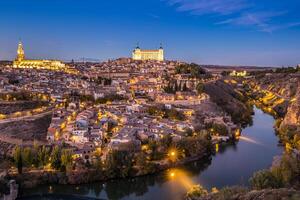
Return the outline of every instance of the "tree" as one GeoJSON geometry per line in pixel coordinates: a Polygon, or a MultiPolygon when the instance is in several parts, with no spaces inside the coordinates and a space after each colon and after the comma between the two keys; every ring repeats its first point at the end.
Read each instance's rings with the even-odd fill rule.
{"type": "Polygon", "coordinates": [[[39,160],[38,153],[40,149],[40,148],[36,142],[35,140],[34,143],[32,151],[32,159],[33,157],[32,164],[35,165],[33,166],[37,168],[39,165],[39,160]]]}
{"type": "Polygon", "coordinates": [[[204,87],[203,83],[198,83],[196,87],[197,92],[198,94],[202,94],[204,91],[204,87]]]}
{"type": "Polygon", "coordinates": [[[221,75],[223,76],[227,76],[231,73],[228,71],[222,71],[221,75]]]}
{"type": "Polygon", "coordinates": [[[105,166],[107,169],[109,176],[114,177],[123,177],[123,178],[128,176],[130,171],[132,168],[133,164],[132,159],[133,161],[133,154],[126,151],[118,151],[114,150],[110,152],[109,151],[106,161],[105,166]]]}
{"type": "Polygon", "coordinates": [[[278,166],[273,166],[271,169],[272,174],[276,177],[276,179],[280,180],[284,186],[289,187],[292,185],[296,185],[300,183],[300,160],[295,156],[293,154],[285,153],[282,157],[280,162],[278,166]]]}
{"type": "Polygon", "coordinates": [[[208,191],[201,186],[199,185],[193,185],[189,191],[187,192],[186,199],[197,199],[201,197],[204,197],[208,195],[208,191]]]}
{"type": "Polygon", "coordinates": [[[147,153],[141,152],[137,154],[136,159],[136,165],[140,167],[141,168],[143,168],[147,163],[147,158],[146,154],[147,153]]]}
{"type": "Polygon", "coordinates": [[[57,170],[61,168],[61,152],[59,147],[57,146],[56,145],[52,151],[50,159],[51,165],[51,167],[57,170]]]}
{"type": "Polygon", "coordinates": [[[280,181],[276,179],[276,178],[272,173],[270,170],[260,170],[262,171],[255,172],[253,176],[249,181],[252,188],[255,189],[259,190],[263,189],[272,188],[277,188],[281,186],[280,181]]]}
{"type": "Polygon", "coordinates": [[[33,163],[33,156],[32,149],[30,147],[26,147],[23,151],[22,155],[23,157],[24,165],[28,167],[30,167],[33,163]]]}
{"type": "Polygon", "coordinates": [[[38,159],[38,162],[40,166],[44,166],[48,163],[50,155],[49,157],[49,148],[44,147],[46,146],[41,146],[43,147],[39,148],[37,155],[38,159]]]}
{"type": "Polygon", "coordinates": [[[182,87],[182,91],[188,91],[187,85],[185,81],[182,87]]]}
{"type": "Polygon", "coordinates": [[[14,156],[13,154],[14,160],[14,161],[18,170],[18,173],[21,174],[22,174],[23,162],[22,153],[22,149],[18,146],[17,146],[14,151],[14,156]]]}
{"type": "Polygon", "coordinates": [[[190,128],[186,128],[184,129],[185,135],[191,137],[189,136],[193,136],[193,130],[190,128]]]}
{"type": "Polygon", "coordinates": [[[61,165],[66,169],[70,168],[72,165],[73,160],[72,156],[72,152],[70,150],[64,149],[63,151],[62,149],[61,158],[61,165]]]}

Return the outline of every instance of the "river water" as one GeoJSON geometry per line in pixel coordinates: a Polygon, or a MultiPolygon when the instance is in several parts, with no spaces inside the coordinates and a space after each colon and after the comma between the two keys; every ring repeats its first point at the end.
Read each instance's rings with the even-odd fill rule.
{"type": "MultiPolygon", "coordinates": [[[[78,195],[83,197],[87,197],[105,199],[120,199],[125,200],[134,199],[154,199],[173,200],[182,199],[188,187],[193,184],[199,184],[208,189],[215,187],[220,188],[225,186],[238,185],[248,186],[248,180],[255,171],[268,168],[271,166],[274,156],[281,155],[283,149],[278,144],[278,139],[275,134],[273,127],[274,121],[273,117],[254,107],[255,114],[253,117],[253,125],[244,129],[240,140],[234,144],[219,147],[219,152],[210,159],[205,159],[191,163],[183,167],[152,175],[129,179],[115,180],[103,183],[94,183],[85,185],[71,186],[62,186],[52,185],[42,186],[32,189],[23,191],[23,195],[49,194],[64,195],[78,195]]],[[[62,196],[57,197],[45,198],[46,199],[70,199],[62,196]]],[[[39,199],[33,197],[31,199],[39,199]]]]}

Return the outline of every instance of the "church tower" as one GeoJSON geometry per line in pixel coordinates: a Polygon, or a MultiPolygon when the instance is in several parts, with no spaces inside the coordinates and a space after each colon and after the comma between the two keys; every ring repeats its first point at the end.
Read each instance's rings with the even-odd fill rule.
{"type": "Polygon", "coordinates": [[[16,60],[19,61],[25,60],[25,55],[22,43],[20,42],[19,41],[17,52],[17,56],[16,60]]]}

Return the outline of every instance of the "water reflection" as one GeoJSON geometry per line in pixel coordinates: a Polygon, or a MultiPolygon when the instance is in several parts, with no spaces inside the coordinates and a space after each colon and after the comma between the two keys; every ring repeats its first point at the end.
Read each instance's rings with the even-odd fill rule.
{"type": "MultiPolygon", "coordinates": [[[[249,177],[256,171],[261,169],[268,168],[271,164],[274,156],[281,154],[282,148],[278,146],[278,140],[274,133],[273,127],[274,119],[268,115],[255,108],[255,115],[253,119],[253,126],[244,129],[239,141],[235,143],[218,146],[218,153],[212,156],[176,169],[152,175],[129,179],[114,180],[103,183],[98,183],[76,186],[58,186],[52,185],[52,193],[57,194],[74,194],[89,197],[94,197],[106,199],[121,199],[125,200],[130,199],[170,199],[174,200],[182,198],[188,188],[192,184],[200,184],[209,189],[213,187],[222,187],[228,185],[247,185],[249,177]]],[[[23,191],[25,195],[49,193],[49,186],[43,186],[30,190],[23,191]]]]}
{"type": "Polygon", "coordinates": [[[239,136],[238,139],[241,140],[251,143],[259,145],[263,145],[261,143],[255,140],[245,136],[239,136]]]}

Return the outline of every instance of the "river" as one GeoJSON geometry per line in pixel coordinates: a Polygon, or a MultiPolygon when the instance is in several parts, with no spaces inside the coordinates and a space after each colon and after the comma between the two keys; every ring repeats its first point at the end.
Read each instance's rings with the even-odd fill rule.
{"type": "MultiPolygon", "coordinates": [[[[233,145],[220,146],[218,153],[211,158],[191,163],[181,168],[171,170],[153,175],[129,179],[115,180],[103,183],[93,183],[85,185],[72,186],[70,185],[62,186],[54,185],[40,186],[36,188],[23,191],[23,195],[44,194],[63,194],[104,199],[120,199],[124,200],[149,199],[156,199],[173,200],[182,199],[188,187],[192,184],[199,184],[208,189],[215,187],[220,188],[225,186],[238,185],[248,186],[248,180],[255,171],[268,168],[271,166],[274,156],[281,155],[283,149],[278,144],[278,139],[275,134],[273,127],[274,121],[273,117],[263,112],[255,107],[254,110],[255,114],[253,117],[253,125],[242,130],[242,138],[233,145]]],[[[61,196],[60,198],[56,196],[48,199],[69,199],[61,196]]],[[[39,199],[33,197],[29,199],[39,199]]]]}

